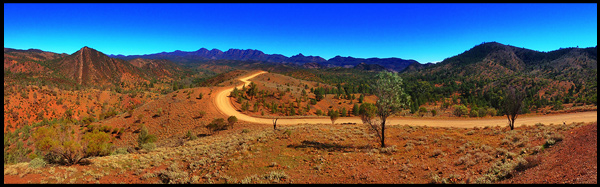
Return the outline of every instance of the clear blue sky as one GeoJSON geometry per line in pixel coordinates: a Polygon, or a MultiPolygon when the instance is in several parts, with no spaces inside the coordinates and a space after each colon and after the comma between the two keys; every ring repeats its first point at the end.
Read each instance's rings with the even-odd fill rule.
{"type": "Polygon", "coordinates": [[[562,47],[592,47],[597,45],[597,4],[361,4],[353,4],[4,4],[4,47],[20,49],[34,48],[47,51],[71,54],[86,45],[107,54],[122,54],[126,55],[170,52],[175,50],[194,51],[201,48],[227,50],[231,48],[260,50],[268,54],[281,54],[289,57],[298,54],[321,56],[326,59],[339,55],[365,58],[376,57],[382,58],[393,57],[416,60],[422,63],[439,61],[461,53],[480,43],[495,41],[500,43],[542,51],[555,50],[562,47]]]}

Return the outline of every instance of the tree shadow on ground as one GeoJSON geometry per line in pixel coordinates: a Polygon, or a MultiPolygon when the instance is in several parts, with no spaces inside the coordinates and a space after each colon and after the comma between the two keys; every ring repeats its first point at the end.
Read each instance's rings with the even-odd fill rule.
{"type": "Polygon", "coordinates": [[[286,147],[295,149],[302,148],[311,148],[330,151],[351,152],[353,152],[361,150],[369,150],[373,148],[371,145],[355,146],[357,145],[346,145],[334,143],[322,143],[317,141],[313,141],[303,140],[300,145],[296,143],[290,144],[286,147]]]}

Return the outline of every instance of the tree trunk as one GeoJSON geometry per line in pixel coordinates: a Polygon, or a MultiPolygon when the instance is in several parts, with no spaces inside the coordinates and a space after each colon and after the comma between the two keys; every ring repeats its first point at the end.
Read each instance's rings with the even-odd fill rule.
{"type": "Polygon", "coordinates": [[[510,120],[511,124],[511,130],[514,130],[515,125],[515,121],[516,119],[518,114],[515,114],[511,116],[511,122],[510,120]]]}
{"type": "Polygon", "coordinates": [[[508,124],[510,128],[510,130],[513,130],[514,128],[514,118],[511,118],[513,117],[509,114],[506,114],[507,118],[509,122],[508,124]]]}
{"type": "Polygon", "coordinates": [[[382,122],[381,127],[381,146],[382,148],[385,147],[385,125],[386,121],[385,118],[382,122]]]}

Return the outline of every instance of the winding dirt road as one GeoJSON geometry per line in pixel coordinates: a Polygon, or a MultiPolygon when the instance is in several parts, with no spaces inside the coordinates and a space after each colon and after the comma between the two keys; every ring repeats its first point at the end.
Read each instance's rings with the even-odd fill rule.
{"type": "MultiPolygon", "coordinates": [[[[434,119],[405,117],[392,117],[387,120],[387,125],[413,125],[439,127],[457,127],[466,128],[492,126],[506,126],[508,121],[505,117],[481,118],[457,119],[434,119]]],[[[588,111],[586,112],[580,112],[563,114],[541,115],[519,116],[516,120],[515,125],[519,126],[523,124],[529,125],[533,125],[537,123],[550,124],[550,123],[557,124],[577,122],[592,122],[597,121],[597,111],[588,111]]],[[[235,109],[232,105],[228,96],[233,89],[233,87],[219,91],[215,97],[214,102],[218,110],[223,114],[227,116],[236,116],[238,120],[263,124],[272,124],[274,119],[270,118],[254,117],[243,114],[235,109]]],[[[286,117],[280,117],[277,121],[277,125],[287,125],[302,124],[306,123],[311,124],[324,123],[322,124],[332,123],[328,117],[296,117],[292,118],[286,117]]],[[[335,123],[355,123],[360,124],[363,122],[357,117],[340,117],[335,123]]],[[[248,80],[265,73],[268,73],[264,71],[260,71],[238,79],[248,85],[251,81],[248,80]]],[[[244,85],[239,85],[238,90],[244,85]]]]}

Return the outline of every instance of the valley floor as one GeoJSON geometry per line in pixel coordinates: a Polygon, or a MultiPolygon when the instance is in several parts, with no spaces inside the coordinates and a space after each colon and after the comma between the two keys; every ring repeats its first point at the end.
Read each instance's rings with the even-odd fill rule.
{"type": "MultiPolygon", "coordinates": [[[[273,130],[272,119],[254,117],[242,114],[231,107],[231,103],[226,94],[231,90],[223,87],[212,94],[212,88],[197,88],[168,94],[161,99],[142,106],[130,116],[154,116],[141,120],[163,140],[173,140],[172,144],[165,144],[150,152],[132,153],[90,158],[87,165],[62,166],[50,164],[38,168],[30,167],[30,163],[4,165],[4,183],[299,183],[303,184],[314,183],[597,183],[597,111],[544,115],[525,115],[517,117],[515,130],[508,130],[506,117],[491,117],[470,119],[454,118],[422,118],[406,117],[390,118],[386,132],[386,148],[380,148],[376,135],[356,117],[339,118],[333,126],[329,118],[279,119],[277,129],[273,130]],[[212,134],[205,134],[197,139],[178,138],[177,134],[193,128],[202,128],[210,119],[206,117],[191,118],[203,111],[206,116],[238,116],[239,121],[232,128],[212,134]],[[204,92],[207,99],[197,99],[189,96],[204,92]]],[[[133,118],[118,117],[103,121],[103,123],[136,124],[133,118]]],[[[122,142],[134,142],[138,134],[125,132],[122,142]]],[[[241,80],[247,83],[248,77],[241,80]]]]}
{"type": "MultiPolygon", "coordinates": [[[[387,120],[387,125],[412,125],[423,126],[446,127],[462,127],[466,128],[490,126],[506,126],[508,121],[505,116],[497,116],[495,117],[473,118],[466,119],[454,117],[446,118],[442,117],[430,118],[400,117],[392,117],[387,120]]],[[[537,123],[552,124],[558,124],[578,122],[592,122],[597,120],[597,111],[587,111],[583,112],[577,112],[562,114],[541,115],[537,114],[521,115],[517,118],[515,125],[533,125],[537,123]]],[[[217,108],[222,115],[227,116],[236,116],[238,120],[255,123],[268,124],[273,124],[273,119],[256,116],[246,115],[232,105],[232,100],[229,96],[234,88],[230,87],[219,90],[213,100],[215,108],[217,108]]],[[[280,117],[277,121],[277,125],[293,125],[301,123],[315,124],[322,123],[324,124],[331,123],[330,117],[280,117]]],[[[263,71],[257,71],[248,74],[242,77],[238,78],[245,85],[249,85],[251,79],[267,72],[263,71]]],[[[337,123],[347,123],[362,124],[360,117],[341,117],[334,122],[337,123]]],[[[243,84],[236,87],[242,89],[243,84]]]]}

